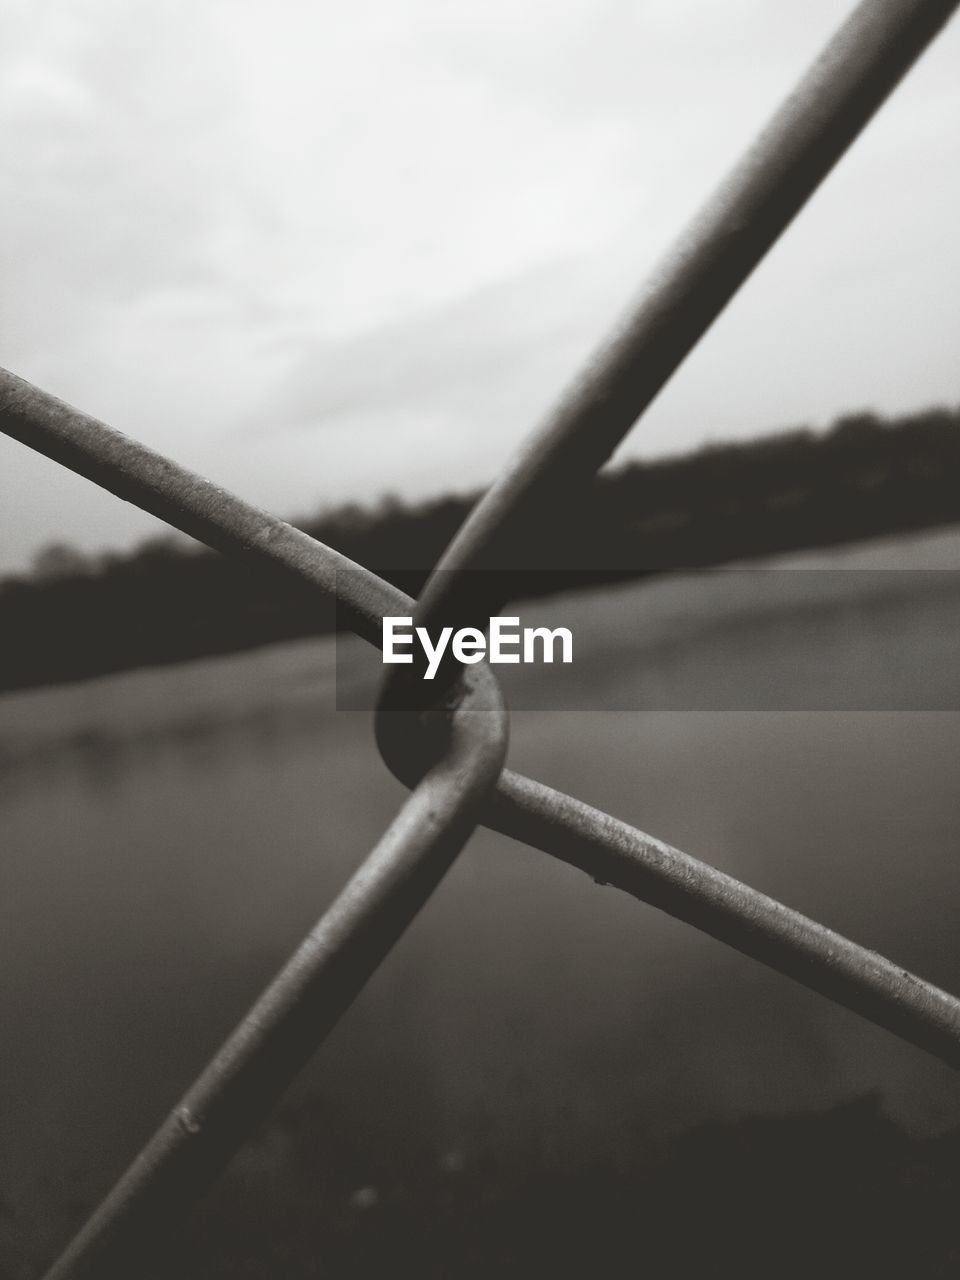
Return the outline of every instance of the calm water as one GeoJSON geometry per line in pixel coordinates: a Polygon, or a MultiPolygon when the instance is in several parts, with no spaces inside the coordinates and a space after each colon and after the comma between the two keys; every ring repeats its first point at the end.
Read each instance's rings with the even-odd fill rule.
{"type": "MultiPolygon", "coordinates": [[[[382,831],[403,795],[378,760],[368,716],[334,709],[333,642],[319,641],[0,699],[0,1017],[4,1031],[0,1107],[0,1238],[11,1275],[50,1252],[88,1201],[104,1190],[382,831]]],[[[911,1127],[932,1131],[960,1122],[960,1093],[948,1069],[691,930],[535,852],[480,832],[436,896],[322,1051],[289,1106],[311,1115],[321,1160],[347,1190],[403,1173],[416,1160],[473,1161],[492,1151],[504,1162],[567,1167],[664,1143],[672,1133],[705,1120],[823,1105],[873,1089],[911,1127]]],[[[959,713],[941,712],[520,712],[514,719],[511,764],[613,812],[785,900],[946,987],[960,990],[959,713]]],[[[897,589],[878,609],[853,595],[826,608],[755,611],[721,600],[737,638],[718,630],[716,579],[625,587],[549,607],[572,619],[580,665],[595,661],[598,699],[625,706],[638,680],[653,681],[665,700],[696,707],[720,669],[732,706],[738,689],[819,666],[837,689],[862,678],[908,681],[913,705],[960,706],[957,665],[948,660],[960,604],[949,591],[897,589]],[[878,655],[878,626],[897,650],[878,655]]],[[[950,531],[834,555],[817,562],[839,566],[960,568],[960,532],[950,531]]],[[[282,1183],[289,1156],[281,1125],[242,1157],[282,1183]]]]}

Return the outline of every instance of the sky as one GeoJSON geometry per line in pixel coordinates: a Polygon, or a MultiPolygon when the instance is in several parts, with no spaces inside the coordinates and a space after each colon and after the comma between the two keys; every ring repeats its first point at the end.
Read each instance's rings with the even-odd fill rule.
{"type": "MultiPolygon", "coordinates": [[[[0,0],[0,364],[278,514],[295,518],[342,502],[470,489],[490,481],[639,289],[649,271],[851,7],[848,0],[484,0],[350,0],[172,0],[151,7],[122,0],[0,0]]],[[[960,401],[960,163],[960,22],[955,22],[923,58],[637,426],[619,455],[650,457],[833,418],[865,407],[891,413],[960,401]]],[[[0,436],[0,573],[25,567],[40,547],[62,540],[87,551],[123,547],[162,530],[159,522],[0,436]]]]}

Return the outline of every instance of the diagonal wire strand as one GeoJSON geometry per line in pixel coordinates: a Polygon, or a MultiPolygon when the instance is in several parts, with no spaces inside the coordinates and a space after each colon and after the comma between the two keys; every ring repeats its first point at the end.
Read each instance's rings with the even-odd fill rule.
{"type": "MultiPolygon", "coordinates": [[[[516,773],[504,771],[480,818],[486,825],[578,866],[589,875],[649,902],[829,997],[954,1066],[960,1066],[960,1000],[699,861],[614,818],[516,773]]],[[[378,644],[380,612],[407,613],[413,603],[404,593],[324,545],[11,374],[0,370],[0,427],[11,436],[218,549],[251,558],[315,590],[347,593],[342,599],[356,617],[358,633],[378,644]]]]}
{"type": "Polygon", "coordinates": [[[635,423],[957,7],[957,0],[863,0],[848,17],[730,174],[682,234],[653,273],[633,307],[573,381],[544,422],[523,442],[515,459],[474,508],[439,561],[418,602],[417,620],[421,625],[442,622],[483,627],[506,601],[497,594],[496,573],[470,575],[472,570],[502,570],[515,562],[517,537],[536,527],[538,538],[571,516],[596,472],[635,423]]]}
{"type": "MultiPolygon", "coordinates": [[[[54,1268],[50,1280],[128,1274],[132,1258],[161,1239],[169,1223],[193,1202],[341,1013],[426,899],[478,821],[532,844],[677,916],[960,1067],[960,1000],[704,864],[566,795],[502,769],[507,730],[495,680],[484,667],[459,686],[463,704],[450,713],[449,750],[427,771],[365,865],[54,1268]],[[484,714],[470,719],[470,706],[478,700],[484,714]]],[[[523,521],[547,524],[569,509],[602,464],[957,6],[957,0],[863,0],[664,263],[633,310],[473,512],[442,558],[417,607],[418,620],[484,621],[468,571],[496,565],[497,552],[509,549],[523,521]]],[[[358,633],[377,643],[381,618],[411,605],[403,593],[298,531],[24,382],[0,370],[0,425],[8,434],[219,550],[270,566],[309,588],[337,596],[358,633]]]]}

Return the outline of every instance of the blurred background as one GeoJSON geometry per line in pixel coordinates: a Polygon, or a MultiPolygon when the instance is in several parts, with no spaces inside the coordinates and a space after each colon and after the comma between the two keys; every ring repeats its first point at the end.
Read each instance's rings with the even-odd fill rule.
{"type": "MultiPolygon", "coordinates": [[[[508,3],[364,0],[349,6],[203,0],[135,10],[114,0],[0,0],[0,147],[8,194],[0,213],[2,364],[386,573],[423,576],[479,492],[626,304],[664,249],[849,9],[843,0],[773,7],[758,0],[508,3]]],[[[510,763],[695,854],[952,990],[960,989],[958,864],[960,437],[957,353],[959,27],[936,42],[644,418],[547,567],[577,572],[548,606],[571,618],[592,709],[517,712],[510,763]],[[852,584],[773,603],[728,593],[705,568],[735,561],[785,569],[904,570],[880,596],[852,584]],[[774,652],[779,711],[756,711],[758,673],[774,652]],[[831,709],[809,710],[811,671],[828,674],[831,709]],[[721,677],[724,709],[704,696],[721,677]]],[[[531,850],[481,832],[270,1124],[250,1142],[198,1219],[181,1274],[240,1276],[492,1275],[635,1274],[639,1259],[666,1276],[732,1268],[779,1274],[953,1275],[960,1095],[948,1068],[693,931],[531,850]]],[[[338,710],[335,617],[192,547],[159,523],[5,438],[0,440],[0,1026],[0,1271],[17,1279],[38,1275],[321,912],[385,826],[403,795],[378,759],[369,715],[338,710]]]]}

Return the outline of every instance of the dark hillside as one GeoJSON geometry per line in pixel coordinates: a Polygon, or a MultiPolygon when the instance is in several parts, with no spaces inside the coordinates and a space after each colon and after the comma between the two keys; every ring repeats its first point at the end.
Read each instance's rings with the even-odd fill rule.
{"type": "MultiPolygon", "coordinates": [[[[546,545],[532,536],[509,566],[517,599],[568,587],[847,541],[960,520],[960,412],[942,409],[888,421],[866,414],[840,419],[825,435],[801,430],[746,443],[711,446],[687,457],[626,466],[602,474],[582,507],[546,545]]],[[[32,574],[0,585],[0,688],[10,689],[83,678],[118,670],[229,652],[330,631],[337,625],[333,604],[207,551],[186,551],[161,539],[128,554],[88,560],[64,547],[50,548],[38,557],[32,574]]],[[[414,592],[477,498],[471,494],[409,506],[391,498],[370,511],[350,505],[299,523],[308,533],[414,592]]]]}

